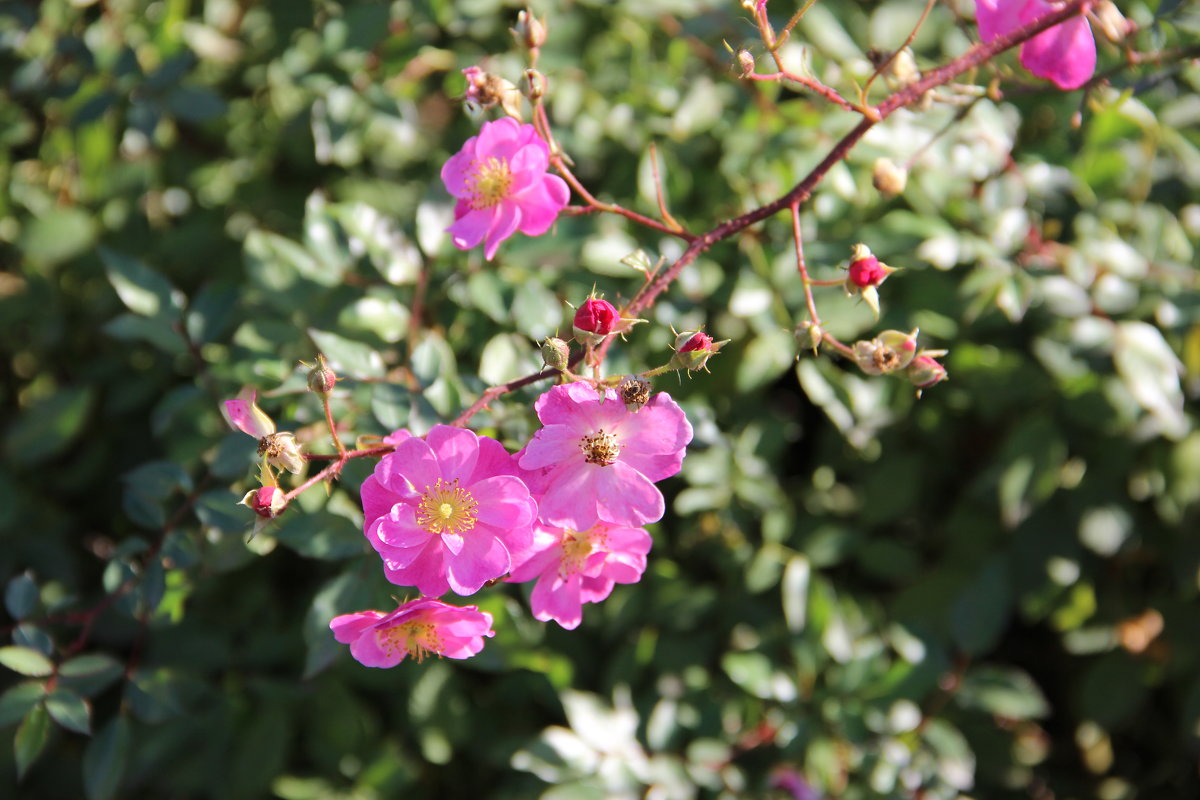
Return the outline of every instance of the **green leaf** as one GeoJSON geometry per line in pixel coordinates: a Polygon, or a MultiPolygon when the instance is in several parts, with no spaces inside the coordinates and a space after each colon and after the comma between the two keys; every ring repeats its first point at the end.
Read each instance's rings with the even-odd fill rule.
{"type": "Polygon", "coordinates": [[[404,387],[398,384],[378,383],[371,388],[371,412],[383,427],[393,431],[406,426],[413,401],[413,395],[404,387]]]}
{"type": "Polygon", "coordinates": [[[181,713],[182,709],[178,700],[173,677],[170,672],[161,669],[152,672],[144,671],[135,672],[130,678],[125,687],[125,696],[131,710],[138,719],[151,724],[161,723],[181,713]]]}
{"type": "Polygon", "coordinates": [[[27,714],[45,695],[45,684],[41,681],[25,681],[8,688],[0,697],[0,727],[9,725],[17,721],[27,714]]]}
{"type": "Polygon", "coordinates": [[[380,354],[367,344],[344,338],[335,334],[310,328],[308,333],[318,348],[326,357],[330,366],[341,377],[362,379],[367,378],[381,378],[384,374],[384,366],[380,354]]]}
{"type": "Polygon", "coordinates": [[[969,669],[964,676],[962,685],[956,696],[957,701],[965,707],[978,709],[1003,718],[1020,720],[1046,717],[1050,711],[1049,704],[1038,686],[1028,674],[1021,670],[1014,668],[985,665],[969,669]]]}
{"type": "Polygon", "coordinates": [[[14,752],[17,769],[18,779],[22,779],[27,770],[40,754],[47,742],[49,730],[49,716],[45,707],[39,703],[32,708],[25,716],[17,730],[14,741],[14,752]]]}
{"type": "Polygon", "coordinates": [[[5,606],[8,612],[14,619],[19,620],[23,619],[31,613],[37,605],[39,594],[37,585],[28,572],[16,576],[9,581],[5,591],[5,606]]]}
{"type": "Polygon", "coordinates": [[[1008,623],[1012,608],[1013,600],[1006,559],[998,555],[970,580],[955,602],[951,614],[951,626],[955,639],[967,654],[976,655],[987,651],[995,645],[1008,623]]]}
{"type": "Polygon", "coordinates": [[[21,465],[33,465],[48,459],[64,451],[82,431],[92,404],[95,392],[90,385],[64,388],[46,398],[40,399],[22,410],[5,435],[4,446],[5,455],[14,462],[21,465]]]}
{"type": "Polygon", "coordinates": [[[539,282],[528,280],[518,286],[512,304],[512,316],[513,322],[519,332],[539,341],[559,332],[564,322],[564,305],[553,293],[539,282]]]}
{"type": "Polygon", "coordinates": [[[59,688],[46,698],[45,703],[46,709],[55,722],[66,729],[87,735],[91,734],[91,710],[87,702],[73,691],[59,688]]]}
{"type": "Polygon", "coordinates": [[[83,757],[83,772],[84,788],[87,800],[109,800],[115,796],[127,762],[130,743],[130,724],[125,716],[117,716],[99,731],[88,744],[83,757]]]}
{"type": "Polygon", "coordinates": [[[362,609],[370,603],[370,593],[360,571],[357,567],[345,572],[325,585],[316,593],[305,619],[303,634],[307,649],[303,677],[308,679],[326,668],[344,647],[335,640],[329,626],[330,621],[336,616],[362,609]]]}
{"type": "Polygon", "coordinates": [[[324,511],[310,514],[285,517],[274,535],[282,543],[303,556],[326,560],[335,560],[362,554],[366,543],[358,525],[345,517],[324,511]]]}
{"type": "Polygon", "coordinates": [[[50,659],[41,653],[31,648],[15,646],[0,647],[0,664],[14,671],[27,676],[36,677],[43,677],[52,674],[54,666],[50,659]]]}
{"type": "Polygon", "coordinates": [[[68,260],[88,250],[95,240],[97,231],[96,221],[85,209],[69,207],[63,208],[53,207],[34,217],[22,232],[18,246],[23,255],[32,261],[54,264],[68,260]]]}
{"type": "Polygon", "coordinates": [[[101,247],[99,252],[111,284],[124,304],[134,313],[146,317],[163,317],[173,322],[179,320],[184,302],[183,297],[163,276],[135,258],[101,247]]]}
{"type": "Polygon", "coordinates": [[[59,667],[60,685],[67,687],[85,696],[93,696],[123,675],[125,667],[112,656],[102,653],[92,653],[75,657],[64,662],[59,667]]]}

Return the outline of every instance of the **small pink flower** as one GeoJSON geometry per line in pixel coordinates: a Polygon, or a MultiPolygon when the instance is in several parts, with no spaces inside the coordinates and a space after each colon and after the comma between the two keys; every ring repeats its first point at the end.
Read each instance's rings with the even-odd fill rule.
{"type": "Polygon", "coordinates": [[[395,666],[410,655],[420,661],[429,653],[456,659],[465,659],[477,654],[483,648],[483,637],[493,637],[492,615],[479,611],[477,606],[456,607],[428,597],[420,597],[403,604],[389,614],[372,610],[338,616],[329,623],[337,641],[350,646],[352,656],[365,666],[385,668],[395,666]]]}
{"type": "Polygon", "coordinates": [[[513,583],[537,579],[530,599],[535,618],[543,621],[554,620],[569,631],[581,623],[583,603],[599,603],[609,596],[615,583],[636,583],[646,568],[646,555],[651,547],[651,537],[644,528],[617,526],[602,523],[584,531],[565,530],[543,527],[535,530],[532,547],[514,557],[514,568],[509,579],[513,583]]]}
{"type": "Polygon", "coordinates": [[[275,433],[276,427],[272,419],[256,405],[256,390],[246,387],[234,399],[224,401],[224,413],[231,426],[257,439],[261,439],[275,433]]]}
{"type": "Polygon", "coordinates": [[[569,190],[563,178],[548,173],[549,150],[532,125],[518,123],[509,117],[483,124],[478,136],[470,137],[459,152],[450,158],[442,168],[441,176],[450,194],[456,198],[455,221],[448,229],[457,248],[465,250],[485,241],[485,257],[490,261],[501,242],[517,231],[533,236],[547,232],[569,199],[569,190]]]}
{"type": "Polygon", "coordinates": [[[425,438],[408,437],[398,442],[393,452],[383,457],[361,488],[365,535],[383,559],[387,578],[396,585],[416,586],[423,595],[438,596],[451,589],[462,596],[476,592],[488,581],[505,575],[511,567],[511,551],[527,548],[538,506],[517,474],[515,459],[496,441],[467,430],[441,425],[434,427],[425,438]]]}
{"type": "Polygon", "coordinates": [[[537,400],[534,406],[543,425],[517,459],[533,492],[539,497],[539,519],[551,526],[587,531],[600,521],[619,526],[639,526],[660,520],[665,510],[663,496],[653,484],[678,472],[693,430],[681,408],[665,393],[659,392],[637,411],[629,411],[615,389],[605,389],[603,395],[582,382],[552,387],[537,400]]]}
{"type": "MultiPolygon", "coordinates": [[[[1091,78],[1095,70],[1097,56],[1094,38],[1086,17],[1081,13],[1045,30],[1023,43],[1020,49],[1020,59],[1023,66],[1036,76],[1050,80],[1064,90],[1077,89],[1091,78]]],[[[976,14],[980,35],[984,42],[990,42],[1053,11],[1056,6],[1044,0],[976,0],[976,14]]]]}

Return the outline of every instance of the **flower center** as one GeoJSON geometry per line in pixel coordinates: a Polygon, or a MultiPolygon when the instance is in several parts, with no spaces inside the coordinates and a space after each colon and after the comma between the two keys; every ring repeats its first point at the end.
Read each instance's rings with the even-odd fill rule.
{"type": "Polygon", "coordinates": [[[887,347],[880,347],[872,354],[872,361],[877,368],[883,371],[890,371],[896,368],[900,361],[900,357],[891,349],[887,347]]]}
{"type": "Polygon", "coordinates": [[[594,549],[589,530],[581,532],[568,530],[563,532],[562,547],[562,559],[560,567],[560,576],[565,579],[577,574],[582,571],[588,557],[594,549]]]}
{"type": "Polygon", "coordinates": [[[427,486],[418,504],[416,522],[429,533],[438,534],[448,533],[457,534],[474,529],[477,518],[475,512],[478,504],[470,492],[460,487],[457,478],[450,483],[439,478],[434,486],[427,486]]]}
{"type": "Polygon", "coordinates": [[[419,664],[429,652],[438,653],[443,646],[435,625],[431,623],[409,622],[377,632],[377,640],[380,647],[391,656],[401,652],[414,656],[419,664]]]}
{"type": "Polygon", "coordinates": [[[467,180],[471,193],[469,204],[473,210],[492,208],[508,197],[513,179],[507,160],[493,156],[481,161],[473,162],[474,170],[473,175],[467,180]]]}
{"type": "Polygon", "coordinates": [[[580,445],[585,457],[586,462],[606,466],[615,463],[619,455],[620,445],[615,435],[606,432],[600,428],[595,434],[582,437],[580,445]]]}

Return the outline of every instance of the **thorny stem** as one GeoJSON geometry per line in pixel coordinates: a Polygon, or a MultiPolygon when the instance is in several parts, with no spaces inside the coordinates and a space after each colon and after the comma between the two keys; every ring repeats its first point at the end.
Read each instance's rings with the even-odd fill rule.
{"type": "Polygon", "coordinates": [[[811,0],[798,11],[785,27],[779,37],[775,35],[768,18],[765,5],[760,5],[756,10],[756,22],[761,37],[775,63],[778,73],[771,75],[766,75],[752,72],[743,76],[748,79],[760,81],[777,81],[788,80],[804,86],[845,110],[866,113],[863,108],[857,108],[846,100],[834,89],[811,77],[793,73],[786,68],[779,51],[780,47],[792,28],[816,0],[811,0]]]}
{"type": "Polygon", "coordinates": [[[915,25],[903,44],[889,55],[876,69],[860,91],[860,102],[865,105],[867,101],[867,96],[871,86],[878,77],[889,68],[899,54],[912,44],[928,16],[936,0],[928,0],[924,9],[915,25]]]}

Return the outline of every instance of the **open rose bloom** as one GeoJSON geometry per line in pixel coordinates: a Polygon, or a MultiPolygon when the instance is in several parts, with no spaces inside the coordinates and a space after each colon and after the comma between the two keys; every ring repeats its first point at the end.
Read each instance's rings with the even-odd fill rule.
{"type": "Polygon", "coordinates": [[[476,654],[483,648],[483,637],[493,637],[491,614],[479,611],[476,606],[456,607],[428,597],[421,597],[405,603],[388,614],[372,610],[337,616],[329,624],[337,641],[349,645],[354,658],[365,666],[385,668],[394,666],[410,655],[420,661],[429,653],[456,659],[466,659],[476,654]]]}
{"type": "Polygon", "coordinates": [[[518,231],[531,236],[541,235],[550,228],[569,199],[569,188],[562,178],[546,173],[549,166],[549,150],[532,125],[518,123],[509,117],[483,124],[479,134],[467,140],[462,149],[448,160],[442,169],[441,176],[450,194],[456,198],[455,222],[447,229],[456,247],[466,250],[485,242],[485,258],[492,259],[500,243],[518,231]]]}
{"type": "MultiPolygon", "coordinates": [[[[1064,90],[1078,89],[1091,78],[1095,70],[1097,55],[1094,37],[1087,19],[1081,14],[1049,28],[1023,43],[1020,48],[1020,59],[1023,66],[1036,76],[1050,80],[1064,90]]],[[[1037,19],[1055,10],[1055,5],[1043,0],[976,0],[976,14],[980,36],[984,42],[989,42],[1037,19]]]]}
{"type": "Polygon", "coordinates": [[[554,386],[536,401],[535,408],[543,426],[518,457],[526,480],[538,497],[540,520],[548,525],[580,531],[604,521],[614,525],[639,526],[660,520],[664,512],[664,499],[654,483],[677,473],[693,431],[682,409],[665,393],[657,393],[641,409],[630,411],[614,388],[600,393],[584,383],[554,386]]]}
{"type": "Polygon", "coordinates": [[[540,527],[535,531],[532,546],[525,552],[514,557],[514,568],[509,580],[515,583],[537,579],[531,595],[531,605],[535,618],[542,621],[555,620],[565,629],[575,629],[582,620],[582,603],[599,603],[608,597],[616,583],[636,583],[645,571],[647,554],[651,547],[651,537],[645,529],[600,523],[584,531],[540,527]]]}
{"type": "Polygon", "coordinates": [[[423,595],[438,596],[451,589],[462,596],[475,593],[487,582],[507,574],[511,567],[511,552],[529,547],[537,507],[525,484],[515,474],[518,469],[511,455],[496,441],[467,430],[438,425],[425,438],[404,437],[393,452],[384,457],[362,487],[365,535],[384,560],[385,574],[394,585],[416,586],[423,595]]]}

